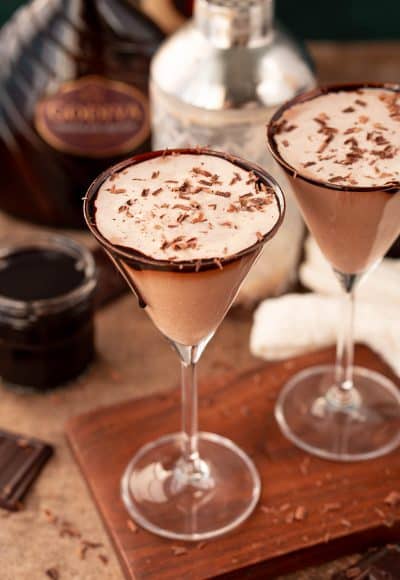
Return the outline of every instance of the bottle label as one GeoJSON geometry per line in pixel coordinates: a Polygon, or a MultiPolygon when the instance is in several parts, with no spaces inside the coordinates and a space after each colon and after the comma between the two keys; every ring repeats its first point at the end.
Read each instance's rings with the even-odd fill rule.
{"type": "Polygon", "coordinates": [[[146,96],[136,88],[125,83],[92,75],[62,84],[55,94],[38,101],[35,112],[35,125],[38,132],[45,141],[59,151],[81,156],[98,158],[122,155],[137,148],[150,136],[150,119],[148,102],[146,96]]]}

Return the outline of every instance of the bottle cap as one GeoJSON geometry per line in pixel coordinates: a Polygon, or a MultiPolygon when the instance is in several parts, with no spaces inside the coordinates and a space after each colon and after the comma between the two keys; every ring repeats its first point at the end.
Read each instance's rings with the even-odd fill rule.
{"type": "Polygon", "coordinates": [[[272,31],[274,7],[274,0],[197,0],[195,6],[195,19],[198,29],[216,46],[223,49],[238,46],[244,46],[253,45],[264,40],[272,31]]]}

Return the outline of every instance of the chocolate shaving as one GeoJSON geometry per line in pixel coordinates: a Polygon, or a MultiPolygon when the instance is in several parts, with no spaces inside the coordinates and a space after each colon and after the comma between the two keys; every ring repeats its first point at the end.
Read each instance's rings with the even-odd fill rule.
{"type": "Polygon", "coordinates": [[[294,514],[294,520],[299,521],[301,521],[305,519],[307,515],[307,511],[305,507],[303,506],[298,506],[295,511],[294,514]]]}
{"type": "Polygon", "coordinates": [[[344,135],[352,134],[356,132],[357,132],[355,127],[351,127],[349,128],[344,131],[344,135]]]}
{"type": "Polygon", "coordinates": [[[351,137],[344,141],[344,142],[345,145],[349,144],[353,147],[358,147],[358,143],[356,139],[353,137],[351,137]]]}
{"type": "Polygon", "coordinates": [[[312,119],[322,127],[326,127],[327,125],[327,119],[321,115],[312,119]]]}
{"type": "Polygon", "coordinates": [[[372,149],[371,154],[381,159],[390,159],[394,158],[398,150],[392,145],[388,144],[383,150],[373,150],[372,149]]]}
{"type": "Polygon", "coordinates": [[[227,198],[231,197],[231,193],[227,191],[214,191],[215,195],[227,198]]]}
{"type": "Polygon", "coordinates": [[[374,128],[375,128],[382,131],[388,131],[388,128],[381,124],[382,123],[377,122],[373,124],[374,128]]]}
{"type": "Polygon", "coordinates": [[[246,181],[246,185],[248,185],[257,182],[258,178],[251,170],[248,175],[248,180],[246,181]]]}
{"type": "Polygon", "coordinates": [[[353,107],[349,106],[342,110],[343,113],[351,113],[355,112],[355,109],[353,107]]]}
{"type": "Polygon", "coordinates": [[[206,177],[210,177],[213,175],[208,171],[198,167],[193,167],[192,170],[192,172],[196,174],[205,176],[206,177]]]}
{"type": "Polygon", "coordinates": [[[239,173],[235,172],[234,171],[234,176],[230,182],[229,185],[233,185],[238,182],[242,180],[242,179],[239,173]]]}
{"type": "Polygon", "coordinates": [[[178,215],[177,222],[179,223],[183,223],[183,221],[185,221],[189,216],[189,214],[185,213],[178,215]]]}
{"type": "Polygon", "coordinates": [[[213,174],[215,175],[212,175],[211,179],[213,184],[216,185],[222,185],[222,182],[220,180],[218,175],[217,174],[213,174]]]}
{"type": "Polygon", "coordinates": [[[182,546],[172,546],[171,548],[174,556],[179,556],[187,554],[188,551],[187,548],[186,548],[182,546]]]}
{"type": "Polygon", "coordinates": [[[112,187],[106,190],[113,194],[121,194],[126,192],[126,189],[122,188],[116,188],[115,184],[114,184],[111,186],[112,187]]]}
{"type": "Polygon", "coordinates": [[[172,209],[180,209],[184,211],[191,211],[191,206],[182,204],[176,204],[172,206],[172,209]]]}
{"type": "Polygon", "coordinates": [[[323,134],[325,135],[325,139],[324,141],[319,148],[317,152],[322,154],[334,138],[338,131],[335,128],[327,126],[326,123],[321,121],[317,119],[314,119],[322,125],[319,131],[318,132],[323,134]]]}
{"type": "Polygon", "coordinates": [[[387,505],[391,507],[396,507],[400,506],[400,493],[396,491],[392,491],[385,497],[384,502],[387,505]]]}
{"type": "Polygon", "coordinates": [[[186,192],[190,189],[191,185],[192,184],[188,181],[190,180],[185,179],[183,183],[179,186],[178,191],[182,192],[186,192]]]}
{"type": "Polygon", "coordinates": [[[203,212],[199,212],[198,215],[193,218],[190,223],[194,224],[198,223],[202,223],[206,221],[207,221],[207,219],[204,214],[203,212]]]}
{"type": "Polygon", "coordinates": [[[374,141],[377,145],[381,146],[389,144],[389,141],[382,135],[378,134],[374,139],[374,141]]]}

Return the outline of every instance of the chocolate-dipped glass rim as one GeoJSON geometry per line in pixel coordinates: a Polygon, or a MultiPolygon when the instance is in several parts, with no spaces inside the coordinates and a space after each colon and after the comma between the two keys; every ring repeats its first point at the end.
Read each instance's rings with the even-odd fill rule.
{"type": "Polygon", "coordinates": [[[102,246],[106,248],[111,254],[116,254],[120,257],[134,264],[135,268],[183,272],[195,272],[220,268],[233,262],[253,252],[273,236],[279,228],[283,220],[286,206],[283,192],[276,180],[259,166],[234,155],[206,148],[198,147],[194,148],[183,148],[159,150],[145,153],[127,159],[111,167],[98,176],[91,184],[84,199],[84,216],[89,229],[102,246]],[[273,227],[254,244],[241,251],[226,257],[217,256],[213,258],[175,261],[154,259],[129,247],[113,244],[101,234],[97,227],[95,217],[96,211],[95,202],[99,188],[110,176],[120,172],[126,168],[154,158],[180,154],[193,155],[208,155],[225,159],[247,171],[252,172],[266,185],[271,188],[277,200],[280,214],[273,227]]]}
{"type": "Polygon", "coordinates": [[[326,94],[345,91],[354,91],[371,88],[376,89],[384,89],[395,92],[400,92],[400,84],[389,83],[365,82],[363,83],[355,83],[333,84],[325,85],[300,94],[285,103],[275,112],[267,126],[267,138],[270,151],[274,158],[285,171],[294,178],[301,179],[313,185],[330,190],[354,192],[370,192],[379,191],[392,194],[400,192],[400,183],[396,182],[389,183],[386,185],[365,187],[365,186],[342,185],[335,183],[329,183],[306,176],[292,166],[284,159],[279,151],[275,138],[278,122],[286,111],[299,104],[309,101],[326,94]]]}

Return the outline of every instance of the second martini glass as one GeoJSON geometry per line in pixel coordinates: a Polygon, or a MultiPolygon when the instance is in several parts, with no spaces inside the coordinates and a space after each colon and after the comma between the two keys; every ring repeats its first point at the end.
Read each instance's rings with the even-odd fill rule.
{"type": "MultiPolygon", "coordinates": [[[[335,177],[335,171],[342,175],[351,173],[353,163],[362,157],[369,147],[377,159],[391,158],[395,146],[390,145],[388,129],[374,116],[386,100],[391,108],[390,119],[400,114],[396,102],[400,87],[396,85],[370,84],[330,86],[303,94],[284,105],[274,116],[268,128],[268,141],[271,152],[289,178],[304,218],[321,249],[333,268],[344,293],[343,320],[338,320],[339,330],[336,364],[309,368],[294,376],[284,387],[276,406],[276,417],[284,434],[298,446],[309,452],[324,458],[345,461],[370,459],[388,453],[400,443],[400,397],[398,388],[385,377],[371,370],[353,366],[353,331],[354,291],[357,285],[378,263],[400,233],[400,185],[396,183],[366,186],[358,185],[355,177],[335,177]],[[296,167],[287,162],[286,153],[290,149],[304,161],[296,167]],[[330,102],[329,116],[325,110],[326,100],[315,109],[315,100],[327,96],[338,95],[330,102]],[[376,99],[377,104],[369,109],[366,101],[369,90],[381,92],[376,99]],[[303,126],[301,119],[293,117],[293,106],[309,115],[303,126]],[[312,145],[319,138],[325,139],[319,149],[311,155],[312,145]],[[354,126],[344,129],[350,114],[355,116],[354,126]],[[322,173],[309,174],[316,168],[330,177],[325,181],[319,177],[322,173]],[[281,148],[276,141],[279,133],[281,141],[281,148]],[[360,143],[365,133],[365,145],[360,143]],[[339,142],[342,133],[343,145],[339,142]]],[[[367,171],[378,179],[379,171],[374,172],[372,159],[367,171]]]]}
{"type": "MultiPolygon", "coordinates": [[[[271,177],[259,168],[234,157],[204,149],[157,151],[130,159],[102,174],[92,185],[85,200],[85,218],[92,232],[111,258],[157,327],[170,342],[180,358],[182,378],[182,432],[165,436],[142,447],[128,465],[122,479],[122,496],[126,507],[136,522],[148,530],[165,537],[183,540],[209,539],[229,531],[246,519],[255,507],[260,493],[259,476],[251,459],[231,441],[220,435],[198,431],[196,365],[234,299],[242,282],[266,241],[274,235],[283,219],[284,197],[279,187],[271,177]],[[127,199],[109,220],[118,220],[121,212],[132,220],[139,215],[136,208],[143,202],[152,204],[150,214],[161,213],[147,233],[154,240],[154,228],[165,227],[165,235],[173,236],[177,251],[183,245],[184,233],[190,236],[187,246],[194,240],[195,224],[202,223],[202,231],[207,227],[206,218],[196,210],[194,219],[190,207],[226,208],[236,214],[226,213],[219,221],[236,219],[237,228],[243,215],[248,224],[254,219],[256,208],[264,207],[259,215],[264,228],[263,233],[255,232],[251,245],[232,255],[198,260],[154,259],[130,247],[123,246],[105,237],[98,227],[98,208],[96,204],[99,191],[107,180],[106,190],[116,194],[127,191],[119,184],[119,177],[129,172],[128,186],[134,188],[133,183],[139,183],[139,199],[127,199]],[[191,170],[170,175],[161,188],[142,173],[146,164],[152,163],[149,175],[156,179],[165,172],[166,164],[186,155],[191,157],[191,170]],[[217,164],[229,165],[229,179],[223,188],[216,174],[217,164]],[[169,211],[178,216],[170,226],[163,225],[164,213],[169,211]],[[168,203],[162,197],[169,187],[170,198],[179,197],[178,202],[168,203]],[[229,205],[233,199],[227,187],[237,190],[237,204],[229,205]],[[270,207],[274,209],[273,219],[265,222],[270,207]],[[245,171],[241,178],[236,176],[238,171],[245,171]],[[255,186],[255,193],[247,193],[255,186]],[[189,181],[198,186],[193,189],[189,181]]],[[[106,203],[111,204],[119,198],[110,194],[106,203]]],[[[217,222],[208,224],[214,232],[219,228],[217,222]]],[[[116,231],[118,235],[125,226],[123,219],[116,231]]],[[[223,241],[228,234],[221,232],[223,241]]]]}

